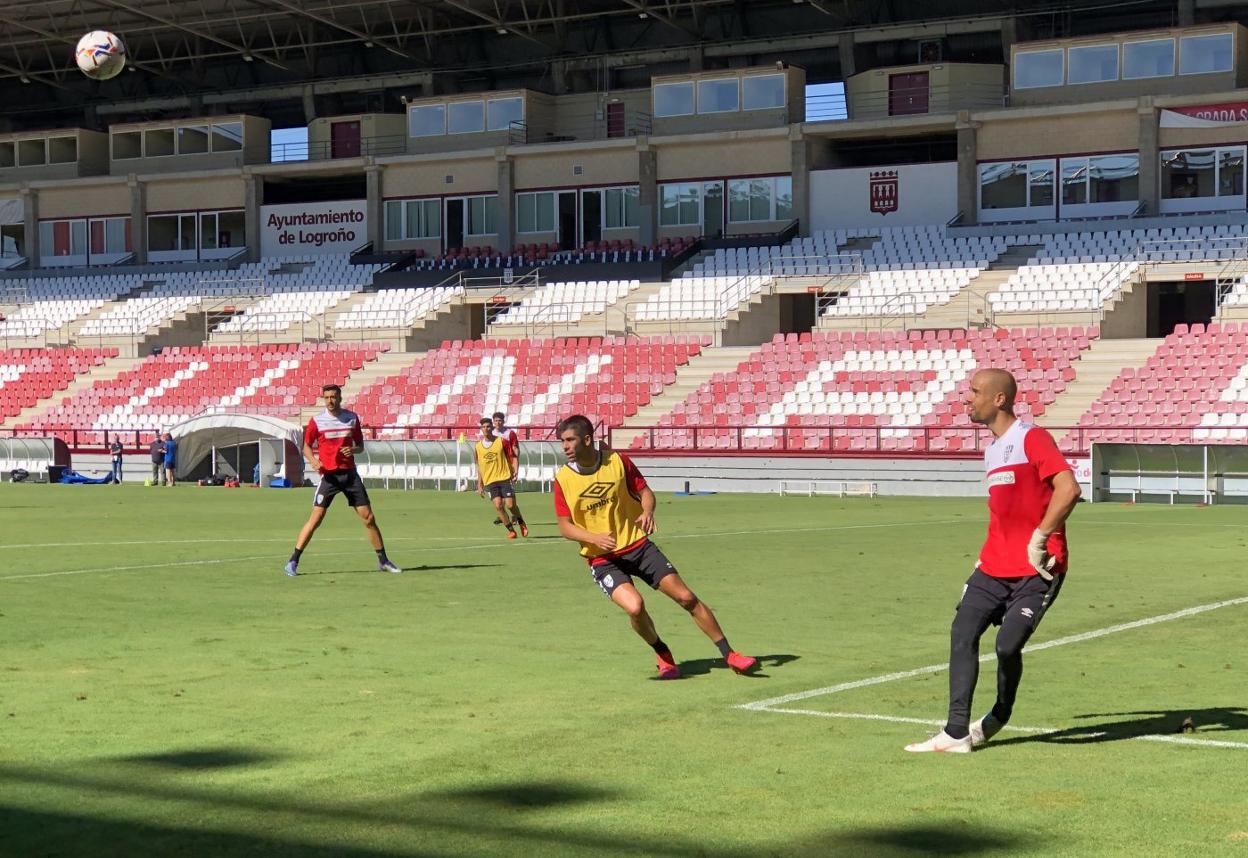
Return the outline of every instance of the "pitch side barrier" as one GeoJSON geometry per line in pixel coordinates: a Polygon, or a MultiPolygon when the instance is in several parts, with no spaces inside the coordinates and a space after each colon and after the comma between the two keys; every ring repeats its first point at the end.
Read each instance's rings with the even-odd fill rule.
{"type": "Polygon", "coordinates": [[[49,470],[51,466],[68,467],[72,464],[68,449],[61,440],[49,437],[23,437],[12,436],[0,438],[0,481],[9,481],[12,470],[25,470],[33,481],[41,481],[49,479],[49,470]]]}
{"type": "Polygon", "coordinates": [[[1184,503],[1248,503],[1248,444],[1158,444],[1094,443],[1091,451],[1092,485],[1091,499],[1095,501],[1123,501],[1177,504],[1184,503]]]}
{"type": "MultiPolygon", "coordinates": [[[[476,467],[473,447],[478,439],[475,433],[460,441],[458,435],[452,440],[410,440],[392,439],[366,440],[363,453],[355,457],[359,471],[367,486],[400,489],[426,489],[476,491],[476,467]]],[[[560,443],[554,441],[522,440],[520,444],[517,489],[521,491],[549,492],[556,471],[565,461],[560,443]]]]}
{"type": "MultiPolygon", "coordinates": [[[[959,457],[980,458],[993,438],[986,428],[965,425],[949,427],[861,426],[852,415],[847,426],[678,425],[616,430],[611,437],[613,444],[618,438],[628,452],[669,455],[804,456],[820,457],[832,454],[898,457],[959,457]]],[[[1040,423],[1053,434],[1062,452],[1070,456],[1087,456],[1095,438],[1109,431],[1142,439],[1168,433],[1192,433],[1193,427],[1118,427],[1114,426],[1080,427],[1052,426],[1040,423]]]]}

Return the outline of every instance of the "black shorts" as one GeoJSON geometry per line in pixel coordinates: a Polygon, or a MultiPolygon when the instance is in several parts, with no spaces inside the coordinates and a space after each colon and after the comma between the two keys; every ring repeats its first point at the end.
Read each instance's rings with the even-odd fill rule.
{"type": "Polygon", "coordinates": [[[657,589],[660,581],[669,575],[677,573],[672,564],[655,544],[648,540],[640,546],[632,550],[590,567],[591,576],[609,598],[617,587],[625,583],[633,583],[633,577],[641,578],[653,589],[657,589]]]}
{"type": "Polygon", "coordinates": [[[328,508],[336,495],[340,493],[345,495],[349,504],[352,508],[371,505],[369,497],[357,470],[335,471],[322,475],[321,481],[317,488],[313,506],[324,508],[328,508]]]}
{"type": "Polygon", "coordinates": [[[993,577],[976,568],[964,586],[963,593],[958,605],[959,612],[964,608],[985,615],[992,625],[1001,625],[1006,614],[1016,608],[1023,617],[1032,620],[1033,627],[1039,620],[1043,606],[1045,610],[1056,600],[1064,580],[1064,574],[1057,576],[1054,582],[1048,582],[1038,575],[1008,578],[993,577]],[[1051,583],[1055,585],[1047,606],[1043,604],[1051,583]]]}
{"type": "Polygon", "coordinates": [[[515,498],[515,492],[514,487],[511,481],[498,481],[484,486],[488,496],[492,499],[498,499],[515,498]]]}

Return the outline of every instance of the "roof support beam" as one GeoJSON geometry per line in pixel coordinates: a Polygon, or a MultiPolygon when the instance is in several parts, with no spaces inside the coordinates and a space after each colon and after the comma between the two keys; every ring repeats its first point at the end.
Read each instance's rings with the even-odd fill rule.
{"type": "Polygon", "coordinates": [[[395,46],[382,38],[342,23],[332,18],[307,9],[300,5],[282,0],[267,0],[272,4],[293,13],[310,19],[355,36],[365,42],[371,42],[393,54],[402,58],[414,61],[419,61],[416,56],[395,46]]]}
{"type": "Polygon", "coordinates": [[[108,6],[124,10],[136,15],[156,21],[168,27],[179,30],[193,36],[215,43],[242,54],[245,58],[249,56],[254,56],[264,63],[284,71],[290,71],[289,67],[261,53],[253,53],[247,46],[238,44],[218,37],[206,32],[184,25],[173,20],[153,13],[131,4],[117,0],[97,0],[108,6]]]}

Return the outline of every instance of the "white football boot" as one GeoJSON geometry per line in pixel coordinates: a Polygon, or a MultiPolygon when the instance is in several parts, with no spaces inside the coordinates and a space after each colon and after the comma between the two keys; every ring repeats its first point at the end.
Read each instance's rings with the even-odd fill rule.
{"type": "Polygon", "coordinates": [[[905,746],[905,751],[914,753],[931,752],[966,753],[972,752],[972,740],[969,735],[962,739],[955,739],[942,731],[925,741],[911,744],[905,746]]]}
{"type": "Polygon", "coordinates": [[[994,737],[1005,726],[990,712],[976,721],[971,723],[969,728],[972,746],[977,748],[982,746],[994,737]]]}

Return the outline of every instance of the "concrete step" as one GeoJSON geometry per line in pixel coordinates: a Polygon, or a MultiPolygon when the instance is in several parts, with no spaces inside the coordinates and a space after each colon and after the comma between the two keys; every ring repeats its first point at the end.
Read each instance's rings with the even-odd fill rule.
{"type": "Polygon", "coordinates": [[[0,422],[0,428],[12,428],[29,422],[51,408],[60,404],[63,399],[71,397],[82,391],[90,388],[97,381],[110,381],[115,379],[121,374],[139,364],[142,359],[130,357],[115,357],[107,360],[103,363],[74,378],[66,388],[56,392],[5,421],[0,422]]]}
{"type": "MultiPolygon", "coordinates": [[[[1072,365],[1076,373],[1075,379],[1046,411],[1043,417],[1044,424],[1054,426],[1074,426],[1124,368],[1139,369],[1157,350],[1164,339],[1097,339],[1072,365]]],[[[1059,444],[1068,432],[1058,430],[1053,433],[1059,444]]]]}
{"type": "Polygon", "coordinates": [[[731,373],[758,348],[755,347],[721,347],[705,349],[677,371],[676,380],[626,421],[622,427],[612,430],[612,444],[619,449],[626,450],[641,433],[642,429],[656,425],[661,417],[673,409],[717,373],[731,373]]]}

